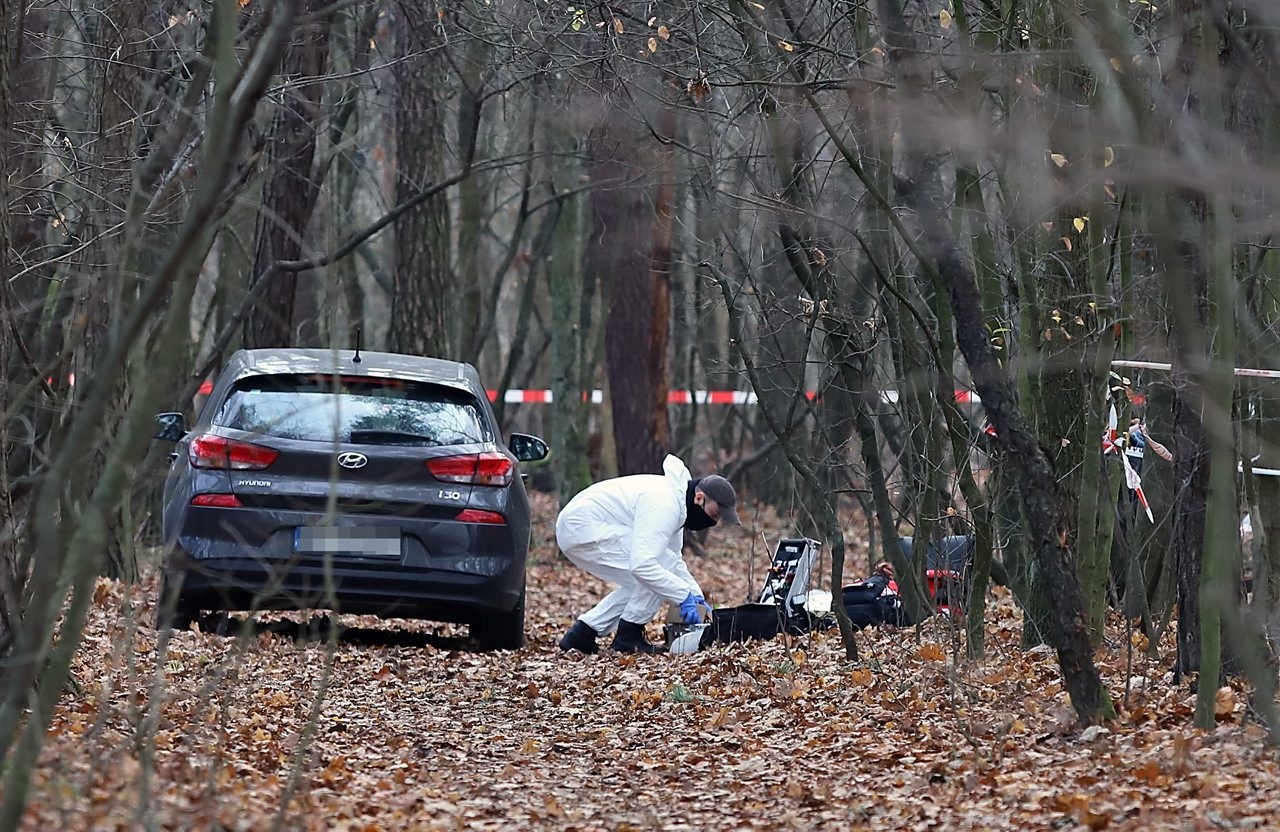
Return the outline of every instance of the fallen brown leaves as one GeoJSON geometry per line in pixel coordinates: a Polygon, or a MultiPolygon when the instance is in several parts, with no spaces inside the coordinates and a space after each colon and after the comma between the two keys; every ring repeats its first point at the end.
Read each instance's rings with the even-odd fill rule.
{"type": "MultiPolygon", "coordinates": [[[[869,631],[859,636],[864,663],[849,667],[834,633],[720,648],[689,656],[561,656],[554,642],[602,587],[555,558],[548,498],[534,495],[539,514],[529,579],[529,645],[519,653],[466,653],[462,630],[424,623],[343,617],[340,637],[321,614],[306,631],[265,620],[238,637],[178,632],[161,655],[150,617],[155,589],[149,582],[128,596],[120,585],[102,582],[70,687],[59,704],[34,784],[26,825],[33,829],[266,829],[278,820],[284,828],[369,830],[398,829],[754,830],[759,829],[1163,829],[1269,828],[1280,815],[1280,773],[1258,730],[1244,723],[1245,696],[1228,688],[1218,696],[1220,728],[1208,734],[1191,729],[1192,692],[1168,685],[1168,667],[1135,653],[1127,700],[1125,635],[1114,633],[1098,659],[1116,702],[1128,704],[1115,723],[1081,732],[1074,723],[1051,650],[1018,648],[1020,624],[1009,598],[998,593],[988,623],[989,658],[970,664],[956,655],[957,636],[942,618],[916,631],[869,631]]],[[[710,538],[711,555],[691,565],[715,602],[734,605],[748,596],[748,557],[757,586],[769,553],[747,532],[710,538]]]]}

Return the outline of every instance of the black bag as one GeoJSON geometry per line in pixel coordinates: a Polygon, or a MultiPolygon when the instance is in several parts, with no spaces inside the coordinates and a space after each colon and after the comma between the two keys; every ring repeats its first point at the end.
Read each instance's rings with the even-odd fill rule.
{"type": "Polygon", "coordinates": [[[899,596],[894,592],[886,592],[890,580],[882,575],[875,575],[842,588],[842,601],[855,630],[886,623],[896,626],[906,626],[911,623],[899,596]]]}
{"type": "Polygon", "coordinates": [[[782,612],[779,606],[773,603],[750,603],[735,607],[717,608],[713,610],[709,626],[704,631],[701,643],[703,647],[713,643],[730,643],[756,639],[767,640],[776,637],[782,628],[782,612]]]}

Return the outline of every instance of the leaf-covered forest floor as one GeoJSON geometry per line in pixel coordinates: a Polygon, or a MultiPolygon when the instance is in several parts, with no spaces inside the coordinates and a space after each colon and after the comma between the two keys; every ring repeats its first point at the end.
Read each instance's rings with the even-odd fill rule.
{"type": "MultiPolygon", "coordinates": [[[[529,577],[528,645],[518,653],[468,653],[464,628],[370,618],[313,616],[304,631],[281,617],[261,616],[236,638],[190,630],[175,634],[161,657],[151,623],[154,581],[130,590],[102,580],[70,684],[59,702],[32,786],[26,829],[549,829],[560,830],[951,829],[1280,829],[1280,775],[1276,755],[1247,717],[1244,690],[1221,690],[1217,731],[1192,729],[1193,692],[1170,682],[1171,647],[1151,661],[1116,623],[1097,659],[1121,713],[1114,724],[1081,732],[1070,711],[1052,651],[1019,649],[1020,618],[1005,592],[992,596],[984,661],[967,662],[946,619],[933,619],[917,630],[871,630],[859,634],[862,663],[849,666],[835,632],[723,647],[685,656],[561,655],[554,645],[564,630],[604,587],[556,558],[553,499],[534,494],[536,518],[529,577]]],[[[744,511],[744,529],[710,533],[707,557],[690,557],[691,568],[715,602],[736,605],[757,587],[785,521],[744,511]]],[[[850,554],[857,575],[867,563],[865,541],[850,554]]]]}

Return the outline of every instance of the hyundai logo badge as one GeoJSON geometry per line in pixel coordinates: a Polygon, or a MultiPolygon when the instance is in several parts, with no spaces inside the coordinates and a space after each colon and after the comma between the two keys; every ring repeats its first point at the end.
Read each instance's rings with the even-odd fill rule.
{"type": "Polygon", "coordinates": [[[364,467],[368,461],[367,457],[363,454],[358,452],[345,452],[337,456],[337,462],[341,467],[349,469],[359,469],[364,467]]]}

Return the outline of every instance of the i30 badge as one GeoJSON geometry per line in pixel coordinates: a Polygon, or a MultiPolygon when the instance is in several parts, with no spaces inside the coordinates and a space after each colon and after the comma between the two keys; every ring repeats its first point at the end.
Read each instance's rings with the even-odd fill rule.
{"type": "Polygon", "coordinates": [[[345,452],[337,456],[337,461],[340,466],[347,469],[358,469],[362,468],[367,464],[368,460],[364,454],[357,452],[345,452]]]}

